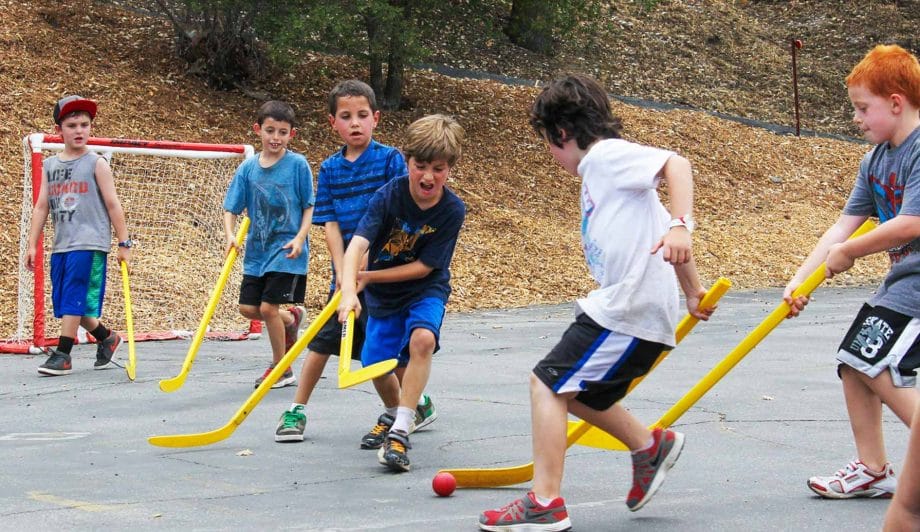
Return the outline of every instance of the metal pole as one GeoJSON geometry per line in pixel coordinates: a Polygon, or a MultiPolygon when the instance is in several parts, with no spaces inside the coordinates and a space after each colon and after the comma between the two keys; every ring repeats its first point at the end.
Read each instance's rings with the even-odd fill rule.
{"type": "Polygon", "coordinates": [[[798,39],[791,39],[792,68],[793,87],[794,97],[795,129],[796,136],[800,136],[800,122],[799,99],[797,73],[797,50],[802,47],[802,41],[798,39]]]}

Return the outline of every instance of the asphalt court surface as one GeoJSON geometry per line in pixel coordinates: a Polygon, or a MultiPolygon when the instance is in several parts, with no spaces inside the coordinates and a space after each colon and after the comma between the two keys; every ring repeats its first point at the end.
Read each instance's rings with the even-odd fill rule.
{"type": "MultiPolygon", "coordinates": [[[[44,357],[0,355],[0,529],[127,530],[385,530],[452,531],[477,530],[478,512],[506,504],[530,488],[526,483],[499,489],[458,489],[451,497],[439,498],[431,491],[431,478],[441,468],[509,467],[531,462],[528,376],[531,366],[553,346],[572,317],[572,305],[447,314],[428,389],[439,412],[439,420],[411,437],[412,472],[394,475],[376,463],[376,452],[360,450],[358,443],[382,409],[369,382],[347,390],[337,390],[334,358],[310,402],[305,442],[280,444],[272,439],[279,415],[291,403],[294,387],[271,391],[229,438],[210,446],[179,449],[158,448],[147,443],[147,436],[205,432],[225,425],[250,395],[270,356],[267,340],[204,343],[183,387],[171,394],[160,392],[157,382],[179,372],[189,341],[137,343],[137,382],[129,383],[122,370],[93,371],[94,346],[75,346],[73,375],[41,378],[35,370],[44,357]]],[[[809,475],[830,475],[856,456],[832,354],[870,288],[821,288],[802,318],[785,321],[674,425],[687,436],[684,452],[655,498],[638,513],[629,512],[624,503],[632,475],[627,454],[574,445],[568,452],[563,491],[575,531],[879,530],[888,501],[877,500],[826,501],[815,497],[804,484],[809,475]]],[[[779,302],[779,290],[728,292],[711,322],[700,325],[623,403],[648,424],[656,420],[768,315],[779,302]]],[[[889,456],[898,471],[906,448],[908,430],[886,409],[884,427],[889,456]]]]}

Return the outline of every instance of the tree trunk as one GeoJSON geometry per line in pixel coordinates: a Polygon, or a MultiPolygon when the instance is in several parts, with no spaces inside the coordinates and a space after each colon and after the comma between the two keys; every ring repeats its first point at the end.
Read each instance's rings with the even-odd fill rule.
{"type": "Polygon", "coordinates": [[[369,80],[369,84],[374,91],[375,95],[379,95],[383,94],[384,85],[383,64],[383,54],[379,51],[384,48],[385,43],[380,41],[385,38],[385,33],[380,27],[379,21],[376,17],[370,16],[366,16],[365,21],[368,37],[369,80]]]}
{"type": "Polygon", "coordinates": [[[381,107],[387,110],[399,110],[401,102],[405,67],[404,60],[401,54],[395,54],[391,53],[388,62],[386,85],[383,94],[383,101],[381,107]]]}
{"type": "Polygon", "coordinates": [[[554,51],[554,44],[552,34],[552,12],[555,2],[548,2],[544,0],[513,0],[511,12],[508,22],[503,31],[512,42],[526,49],[546,55],[552,55],[554,51]]]}

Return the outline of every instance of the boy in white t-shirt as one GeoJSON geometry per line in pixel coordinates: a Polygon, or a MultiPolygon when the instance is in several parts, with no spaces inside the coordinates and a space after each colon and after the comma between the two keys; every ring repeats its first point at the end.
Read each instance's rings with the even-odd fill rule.
{"type": "Polygon", "coordinates": [[[554,80],[544,87],[531,109],[530,125],[545,139],[555,160],[568,172],[581,177],[581,229],[583,248],[589,270],[600,286],[576,302],[576,318],[550,353],[534,368],[530,381],[533,434],[534,478],[532,491],[502,508],[484,512],[480,517],[480,529],[492,531],[519,530],[567,530],[571,525],[560,492],[566,448],[567,416],[568,412],[615,436],[632,451],[633,485],[625,502],[631,511],[638,510],[652,497],[683,448],[683,435],[670,430],[650,430],[619,404],[632,380],[647,374],[661,351],[674,346],[679,300],[675,270],[692,315],[706,321],[715,308],[697,310],[704,293],[691,254],[693,184],[690,162],[673,152],[620,140],[621,121],[613,117],[606,92],[594,79],[576,75],[554,80]],[[656,188],[663,177],[670,195],[670,214],[660,202],[656,188]]]}

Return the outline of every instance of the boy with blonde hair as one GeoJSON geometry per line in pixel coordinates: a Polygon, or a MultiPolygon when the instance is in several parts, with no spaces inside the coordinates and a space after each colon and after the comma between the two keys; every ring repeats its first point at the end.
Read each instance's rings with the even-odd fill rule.
{"type": "MultiPolygon", "coordinates": [[[[227,250],[236,245],[235,230],[237,218],[245,209],[251,221],[245,248],[239,306],[241,314],[248,319],[265,321],[272,350],[272,364],[255,382],[256,389],[294,343],[306,312],[302,304],[304,300],[309,248],[308,236],[314,201],[312,174],[308,163],[303,155],[290,151],[287,146],[296,133],[295,113],[289,104],[279,101],[268,101],[260,107],[253,129],[261,140],[262,150],[257,156],[249,158],[239,166],[228,188],[224,202],[224,224],[227,250]],[[295,305],[287,310],[281,309],[282,303],[295,305]]],[[[296,384],[291,368],[287,368],[272,387],[276,388],[296,384]]]]}
{"type": "MultiPolygon", "coordinates": [[[[358,294],[364,288],[368,318],[361,360],[365,366],[396,357],[404,372],[401,382],[394,373],[375,378],[373,384],[386,409],[396,408],[396,415],[386,433],[378,454],[378,462],[397,472],[408,471],[410,466],[407,450],[417,405],[429,377],[433,355],[439,348],[439,336],[447,300],[451,291],[449,267],[465,215],[465,205],[445,184],[452,168],[460,158],[463,130],[455,120],[443,115],[430,115],[413,122],[407,129],[403,151],[408,163],[408,176],[390,181],[375,193],[345,252],[341,286],[342,296],[338,311],[340,323],[353,311],[358,315],[363,311],[358,294]]],[[[378,420],[378,425],[384,425],[384,413],[378,420]]]]}
{"type": "Polygon", "coordinates": [[[117,195],[111,168],[106,160],[88,149],[87,142],[91,136],[97,105],[95,101],[72,95],[58,101],[53,111],[56,132],[63,138],[64,148],[61,154],[44,160],[42,184],[32,213],[25,267],[33,271],[38,253],[42,231],[50,211],[55,231],[50,264],[54,318],[61,319],[61,329],[57,347],[39,368],[39,373],[52,376],[69,374],[72,370],[71,351],[80,325],[98,341],[94,369],[105,369],[113,364],[112,357],[122,341],[116,332],[106,328],[100,320],[105,291],[107,257],[111,247],[112,227],[118,240],[117,261],[129,262],[133,242],[129,236],[124,212],[117,195]]]}
{"type": "Polygon", "coordinates": [[[796,317],[809,301],[807,297],[792,298],[792,293],[815,268],[825,261],[828,278],[848,270],[858,258],[887,250],[891,262],[890,271],[876,292],[856,315],[837,352],[838,368],[858,457],[833,475],[811,477],[806,484],[813,491],[824,498],[891,497],[896,487],[895,472],[886,457],[882,431],[882,404],[887,405],[908,427],[920,401],[920,393],[916,389],[916,370],[920,363],[920,189],[920,64],[915,56],[896,45],[880,45],[871,50],[853,69],[845,80],[854,110],[853,120],[868,140],[876,145],[862,160],[853,189],[840,217],[823,235],[785,289],[784,298],[791,306],[789,317],[796,317]],[[881,226],[866,234],[848,241],[851,234],[870,216],[878,216],[881,226]]]}
{"type": "Polygon", "coordinates": [[[576,317],[557,344],[534,368],[530,378],[531,413],[533,436],[534,475],[532,491],[501,508],[481,513],[479,527],[488,531],[542,530],[561,531],[571,527],[565,503],[560,495],[566,449],[567,415],[571,413],[617,438],[632,451],[633,483],[625,502],[635,512],[649,501],[682,451],[684,435],[668,429],[650,430],[619,403],[633,380],[648,373],[662,351],[674,346],[679,302],[677,279],[685,294],[689,312],[706,321],[714,309],[697,309],[705,291],[701,285],[691,255],[693,184],[690,162],[673,152],[620,139],[621,122],[613,116],[606,92],[594,79],[575,74],[547,83],[531,108],[530,124],[545,141],[552,156],[566,171],[581,178],[582,243],[587,266],[600,286],[576,302],[576,317]],[[670,213],[661,203],[656,190],[661,179],[667,182],[670,199],[670,213]]]}

